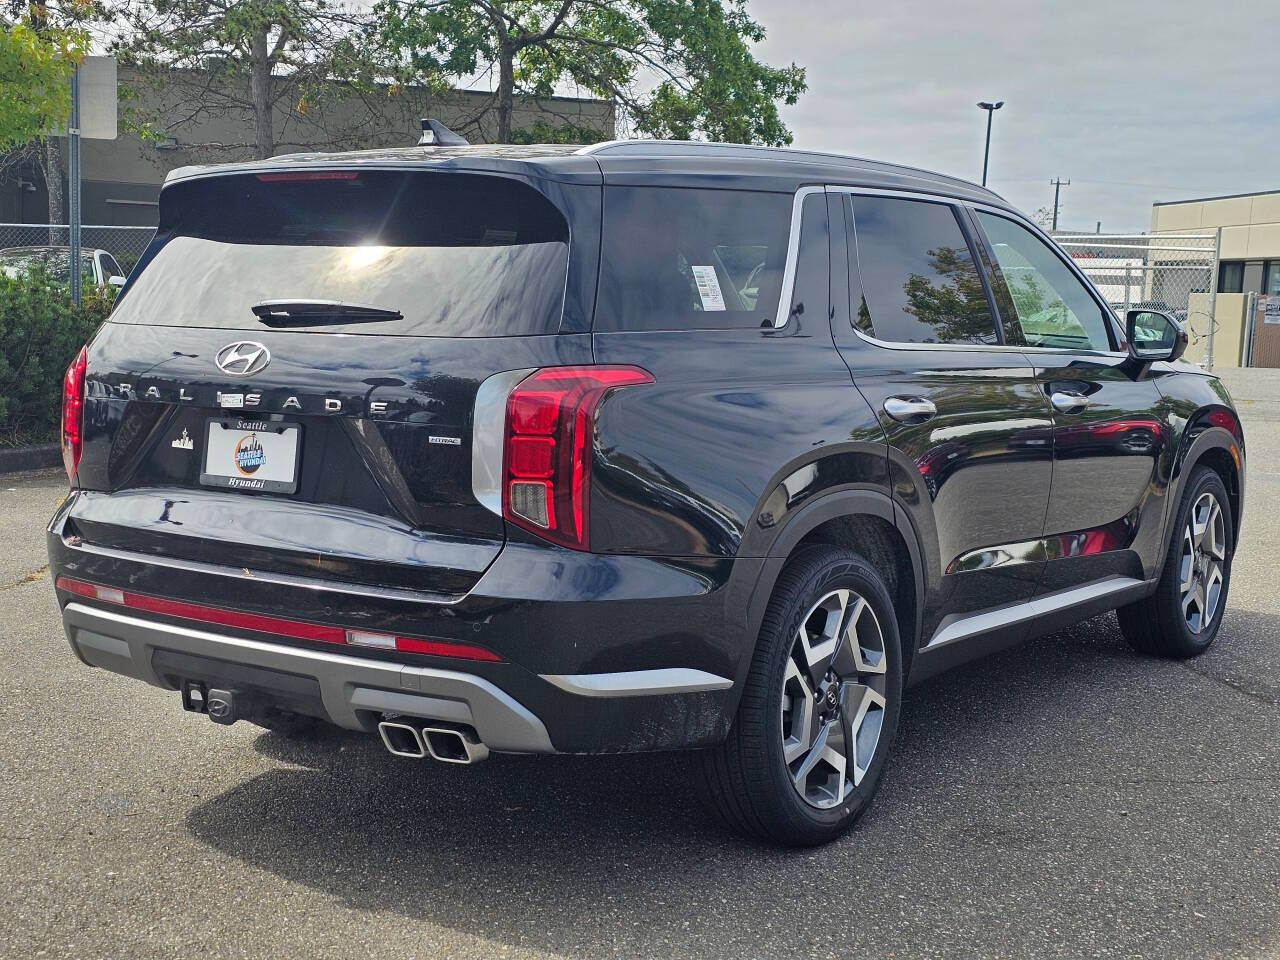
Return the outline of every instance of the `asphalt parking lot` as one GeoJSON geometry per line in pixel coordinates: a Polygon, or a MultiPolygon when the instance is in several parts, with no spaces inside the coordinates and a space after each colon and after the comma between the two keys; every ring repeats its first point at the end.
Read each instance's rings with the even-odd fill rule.
{"type": "Polygon", "coordinates": [[[894,762],[875,806],[851,835],[824,850],[784,851],[725,835],[691,801],[682,757],[498,759],[472,769],[396,760],[374,738],[335,734],[300,744],[242,723],[226,729],[180,711],[178,697],[78,664],[66,647],[45,565],[43,525],[66,489],[60,472],[0,478],[0,874],[0,955],[11,957],[733,957],[959,956],[1280,957],[1280,423],[1280,375],[1249,371],[1228,379],[1245,420],[1249,453],[1245,525],[1224,629],[1211,653],[1187,664],[1153,661],[1130,652],[1109,615],[918,686],[906,706],[894,762]]]}

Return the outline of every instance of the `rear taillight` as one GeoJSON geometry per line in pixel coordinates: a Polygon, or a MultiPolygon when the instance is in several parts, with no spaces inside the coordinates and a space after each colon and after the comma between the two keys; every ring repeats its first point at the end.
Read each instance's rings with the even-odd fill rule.
{"type": "Polygon", "coordinates": [[[81,457],[83,444],[83,417],[85,394],[85,377],[87,362],[87,347],[82,349],[67,370],[63,380],[61,430],[61,439],[63,462],[69,481],[73,481],[81,457]]]}
{"type": "Polygon", "coordinates": [[[652,375],[639,367],[592,365],[541,368],[519,383],[508,397],[504,447],[503,514],[509,522],[563,546],[588,551],[590,478],[595,411],[606,394],[615,388],[655,382],[652,375]]]}

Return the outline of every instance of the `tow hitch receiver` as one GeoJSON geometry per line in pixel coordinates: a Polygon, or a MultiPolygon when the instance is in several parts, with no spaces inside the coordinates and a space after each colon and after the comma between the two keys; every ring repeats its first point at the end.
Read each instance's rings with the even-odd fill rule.
{"type": "Polygon", "coordinates": [[[215,723],[227,725],[235,723],[240,717],[240,711],[234,691],[222,689],[209,689],[203,681],[184,680],[181,686],[182,706],[185,711],[207,714],[215,723]]]}

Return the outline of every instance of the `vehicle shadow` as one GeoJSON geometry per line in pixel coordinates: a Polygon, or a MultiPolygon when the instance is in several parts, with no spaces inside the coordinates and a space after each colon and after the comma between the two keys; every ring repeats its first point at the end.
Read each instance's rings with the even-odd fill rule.
{"type": "Polygon", "coordinates": [[[930,681],[910,693],[889,775],[875,806],[848,837],[823,849],[791,851],[732,836],[718,828],[692,798],[690,756],[499,758],[469,769],[387,756],[376,738],[336,733],[300,743],[266,733],[255,742],[262,753],[286,763],[201,804],[188,816],[187,827],[201,842],[293,882],[308,885],[357,910],[396,912],[513,946],[535,947],[565,955],[599,956],[603,942],[625,954],[683,954],[692,941],[712,957],[949,951],[973,955],[1084,954],[1103,941],[1117,953],[1188,953],[1254,954],[1280,942],[1280,845],[1257,840],[1280,832],[1280,783],[1275,744],[1280,741],[1280,657],[1267,637],[1280,635],[1280,617],[1236,614],[1215,650],[1190,666],[1147,659],[1128,651],[1109,615],[930,681]],[[1217,723],[1188,723],[1215,699],[1217,723]],[[1253,686],[1243,691],[1232,684],[1247,673],[1253,686]]]}

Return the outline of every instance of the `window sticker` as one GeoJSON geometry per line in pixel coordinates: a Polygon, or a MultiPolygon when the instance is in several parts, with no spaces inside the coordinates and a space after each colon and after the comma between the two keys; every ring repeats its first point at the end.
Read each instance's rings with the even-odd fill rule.
{"type": "Polygon", "coordinates": [[[714,266],[706,266],[690,265],[693,274],[704,311],[725,311],[725,304],[714,266]]]}

